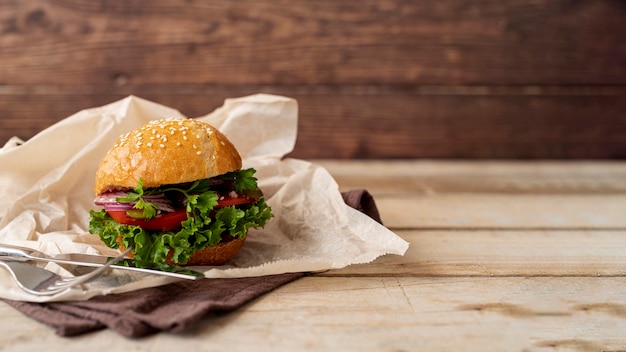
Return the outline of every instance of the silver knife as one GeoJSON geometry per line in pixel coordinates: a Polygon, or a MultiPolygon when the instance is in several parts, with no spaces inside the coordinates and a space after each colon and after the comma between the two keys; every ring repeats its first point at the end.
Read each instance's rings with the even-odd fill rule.
{"type": "MultiPolygon", "coordinates": [[[[100,267],[105,265],[109,257],[105,256],[75,253],[62,254],[52,257],[31,248],[22,247],[4,244],[0,244],[0,260],[11,261],[33,261],[52,262],[60,264],[64,264],[93,267],[100,267]]],[[[191,280],[196,280],[204,277],[201,272],[196,275],[174,272],[169,272],[157,270],[116,265],[109,268],[115,269],[126,270],[173,277],[191,280]]]]}

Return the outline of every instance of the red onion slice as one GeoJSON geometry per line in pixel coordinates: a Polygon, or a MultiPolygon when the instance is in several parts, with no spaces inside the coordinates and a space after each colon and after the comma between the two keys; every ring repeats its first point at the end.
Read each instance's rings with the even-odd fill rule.
{"type": "MultiPolygon", "coordinates": [[[[129,210],[133,208],[137,202],[119,202],[117,199],[127,196],[127,192],[109,192],[98,195],[94,200],[94,203],[105,208],[105,210],[129,210]]],[[[143,196],[144,200],[153,204],[157,207],[157,209],[163,212],[171,212],[175,211],[171,201],[162,194],[157,195],[151,195],[143,196]]]]}
{"type": "Polygon", "coordinates": [[[94,202],[97,205],[103,206],[107,204],[111,204],[118,203],[117,198],[119,198],[127,196],[127,192],[108,192],[99,195],[95,197],[94,202]]]}
{"type": "Polygon", "coordinates": [[[102,205],[106,211],[117,211],[124,210],[124,211],[133,209],[134,204],[132,203],[107,203],[102,205]]]}

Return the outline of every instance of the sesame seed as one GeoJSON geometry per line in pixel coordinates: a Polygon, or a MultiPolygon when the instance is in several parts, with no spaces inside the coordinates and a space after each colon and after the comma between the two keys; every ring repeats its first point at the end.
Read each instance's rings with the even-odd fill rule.
{"type": "Polygon", "coordinates": [[[179,146],[182,144],[179,142],[178,141],[176,145],[179,146]]]}
{"type": "Polygon", "coordinates": [[[197,155],[201,155],[203,153],[201,151],[197,151],[196,153],[197,155]]]}
{"type": "Polygon", "coordinates": [[[222,141],[220,141],[221,145],[225,146],[224,145],[226,144],[222,141]]]}
{"type": "Polygon", "coordinates": [[[159,144],[159,147],[164,148],[165,148],[165,145],[163,144],[159,144]]]}
{"type": "Polygon", "coordinates": [[[152,146],[152,143],[148,142],[150,143],[147,143],[147,146],[150,147],[152,146]]]}
{"type": "Polygon", "coordinates": [[[196,149],[197,149],[197,147],[194,143],[193,148],[196,149]]]}
{"type": "Polygon", "coordinates": [[[183,139],[186,140],[188,139],[187,136],[183,136],[183,139]]]}

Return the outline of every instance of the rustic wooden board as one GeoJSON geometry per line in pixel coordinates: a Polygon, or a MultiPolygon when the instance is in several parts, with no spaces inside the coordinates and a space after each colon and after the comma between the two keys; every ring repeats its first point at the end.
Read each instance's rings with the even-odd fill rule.
{"type": "Polygon", "coordinates": [[[626,229],[626,169],[622,163],[598,162],[577,163],[567,162],[554,163],[550,162],[439,162],[383,161],[367,163],[340,161],[318,160],[318,164],[324,166],[335,178],[340,185],[340,190],[367,188],[375,197],[383,222],[393,229],[626,229]]]}
{"type": "Polygon", "coordinates": [[[5,304],[0,304],[4,334],[0,335],[0,345],[9,346],[11,351],[33,351],[47,345],[49,351],[82,351],[86,345],[95,350],[169,351],[184,348],[190,350],[221,350],[227,345],[240,350],[271,351],[291,351],[295,350],[318,351],[341,350],[378,351],[415,351],[467,350],[494,351],[516,350],[537,351],[620,351],[626,344],[623,334],[626,329],[626,300],[622,292],[626,282],[624,278],[558,278],[550,277],[512,278],[458,277],[450,278],[407,277],[310,277],[296,281],[257,300],[239,311],[223,316],[208,317],[192,330],[182,334],[164,334],[137,340],[121,338],[108,330],[70,339],[57,338],[46,326],[35,323],[5,304]]]}
{"type": "Polygon", "coordinates": [[[602,161],[472,161],[382,160],[364,162],[343,160],[316,160],[312,162],[324,167],[335,179],[342,190],[365,188],[377,196],[407,196],[447,194],[503,194],[513,196],[519,194],[558,195],[611,194],[626,194],[626,165],[620,162],[602,161]]]}
{"type": "Polygon", "coordinates": [[[577,229],[605,229],[626,228],[626,195],[518,195],[514,197],[510,195],[474,195],[407,196],[403,197],[377,197],[376,202],[381,208],[380,215],[386,225],[393,228],[411,228],[434,229],[440,228],[457,229],[517,229],[521,228],[534,229],[560,228],[577,229]],[[406,216],[406,212],[413,214],[410,218],[406,216]]]}
{"type": "Polygon", "coordinates": [[[588,2],[556,1],[474,1],[470,3],[446,0],[436,2],[401,0],[331,1],[240,1],[234,2],[165,0],[151,1],[149,6],[134,1],[113,4],[105,0],[92,1],[12,0],[0,2],[0,145],[15,135],[25,139],[80,109],[103,105],[132,94],[176,108],[189,116],[205,114],[221,104],[224,99],[262,92],[285,95],[298,99],[301,108],[300,137],[293,156],[313,158],[625,158],[626,145],[621,137],[626,133],[626,35],[623,2],[610,0],[588,2]]]}
{"type": "Polygon", "coordinates": [[[621,2],[610,0],[574,3],[564,0],[546,2],[524,1],[497,2],[485,0],[466,3],[450,0],[432,2],[364,0],[357,3],[346,1],[241,1],[233,2],[160,0],[145,4],[129,2],[112,5],[107,0],[93,1],[83,0],[63,1],[39,0],[26,2],[12,0],[3,2],[0,8],[2,28],[0,60],[2,81],[17,85],[104,85],[110,93],[117,84],[148,84],[295,85],[379,84],[408,85],[475,84],[520,85],[623,84],[626,76],[623,16],[625,10],[621,2]]]}
{"type": "Polygon", "coordinates": [[[626,350],[626,297],[623,293],[626,282],[626,226],[617,214],[623,211],[626,164],[611,162],[480,162],[383,161],[369,162],[320,160],[337,180],[342,190],[361,186],[371,190],[383,215],[396,214],[391,228],[411,244],[405,256],[385,256],[371,263],[306,276],[260,298],[231,314],[206,317],[191,330],[181,334],[161,334],[140,340],[130,340],[105,331],[70,339],[59,338],[47,327],[34,322],[6,305],[0,304],[1,326],[0,346],[12,351],[29,351],[48,346],[50,351],[82,351],[87,344],[94,349],[146,351],[199,350],[220,350],[229,345],[236,349],[278,351],[308,350],[419,351],[466,350],[493,351],[620,351],[626,350]],[[428,209],[434,220],[438,210],[446,220],[445,206],[430,209],[421,199],[428,199],[434,204],[466,204],[465,227],[426,229],[414,209],[428,209]],[[547,208],[567,220],[544,229],[533,228],[533,223],[542,220],[539,210],[547,208]],[[585,211],[608,216],[611,229],[594,227],[585,222],[585,211]],[[482,230],[485,208],[497,215],[489,218],[491,228],[482,230]],[[515,228],[496,227],[499,218],[512,218],[515,228]]]}
{"type": "MultiPolygon", "coordinates": [[[[263,90],[297,99],[299,104],[299,122],[298,139],[292,156],[303,158],[506,158],[510,157],[529,158],[620,158],[626,156],[626,145],[622,136],[626,133],[626,95],[586,95],[577,97],[532,95],[528,96],[460,95],[377,94],[377,90],[367,93],[305,93],[284,88],[279,91],[263,90]],[[595,117],[592,126],[588,117],[600,110],[604,113],[595,117]]],[[[124,97],[117,94],[65,94],[61,88],[61,93],[48,93],[0,94],[0,111],[11,112],[0,120],[0,144],[15,135],[26,139],[49,125],[82,109],[103,105],[124,97]]],[[[224,99],[256,93],[250,90],[231,90],[231,96],[222,92],[215,94],[156,94],[129,90],[128,92],[177,109],[192,118],[209,113],[223,104],[224,99]]]]}
{"type": "Polygon", "coordinates": [[[511,230],[473,230],[469,229],[449,230],[396,230],[395,232],[410,243],[409,251],[402,257],[390,255],[379,259],[375,265],[365,264],[327,272],[319,275],[328,276],[368,276],[375,275],[386,276],[445,277],[529,277],[534,276],[571,277],[606,277],[623,276],[626,271],[626,228],[618,230],[533,230],[529,229],[511,230]]]}

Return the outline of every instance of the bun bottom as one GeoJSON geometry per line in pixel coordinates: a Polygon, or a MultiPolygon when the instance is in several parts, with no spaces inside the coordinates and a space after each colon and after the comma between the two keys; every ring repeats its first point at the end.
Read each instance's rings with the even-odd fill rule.
{"type": "Polygon", "coordinates": [[[245,237],[243,238],[233,238],[224,242],[221,242],[214,246],[207,247],[201,250],[196,250],[191,256],[186,264],[181,264],[170,261],[173,254],[173,250],[170,250],[166,258],[166,264],[178,266],[216,266],[223,265],[230,259],[236,255],[245,242],[245,237]]]}
{"type": "MultiPolygon", "coordinates": [[[[218,266],[223,265],[230,259],[235,256],[243,245],[247,236],[240,238],[229,237],[226,239],[214,246],[207,247],[201,250],[196,250],[191,256],[186,264],[182,264],[176,263],[171,260],[174,251],[171,248],[166,258],[165,263],[169,265],[182,266],[218,266]]],[[[125,250],[124,246],[119,245],[119,250],[124,251],[125,250]]],[[[132,259],[134,254],[132,252],[127,256],[132,259]]]]}

